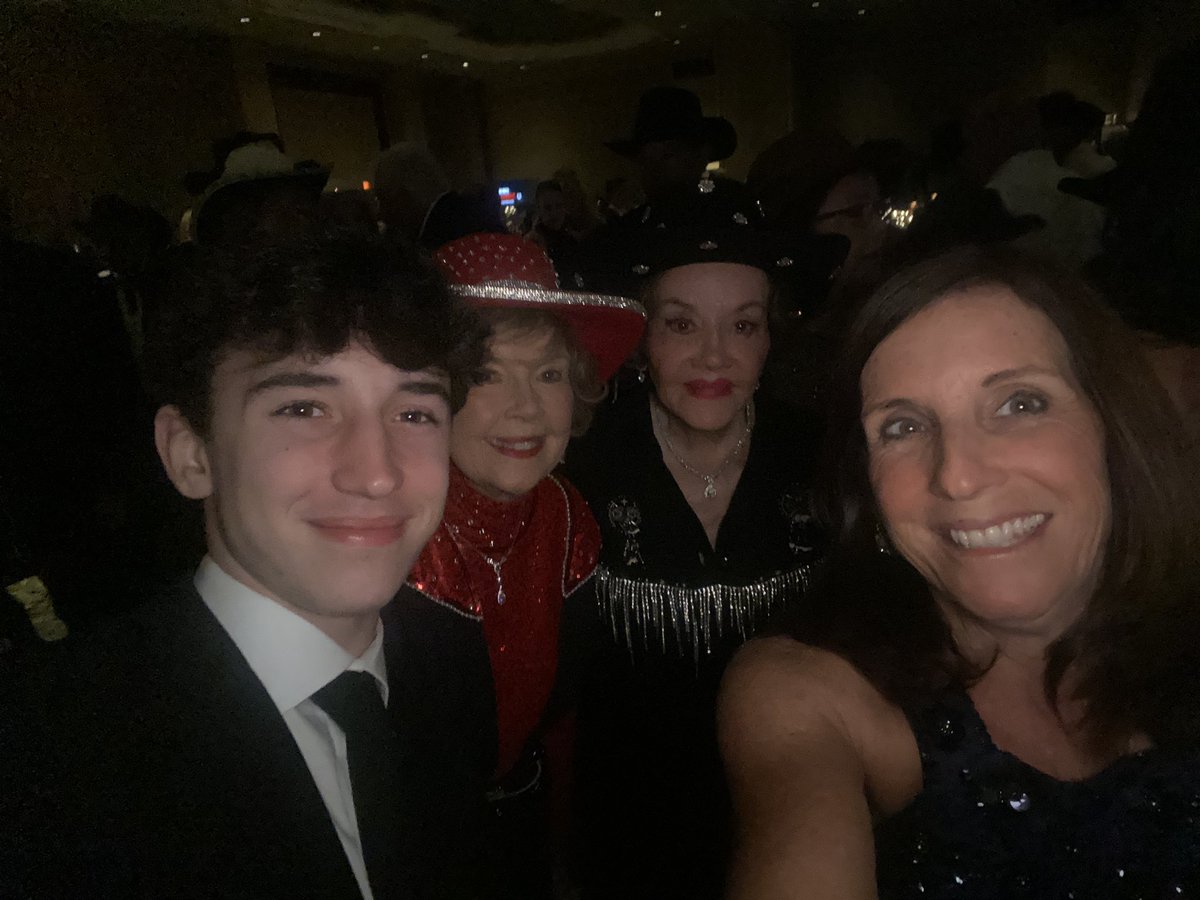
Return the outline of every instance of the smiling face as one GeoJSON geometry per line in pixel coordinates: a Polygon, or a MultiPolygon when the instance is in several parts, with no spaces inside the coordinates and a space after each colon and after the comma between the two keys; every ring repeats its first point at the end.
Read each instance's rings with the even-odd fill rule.
{"type": "Polygon", "coordinates": [[[876,347],[861,374],[862,420],[868,446],[871,483],[889,534],[897,550],[920,571],[946,609],[996,628],[1056,638],[1084,609],[1095,586],[1111,519],[1103,428],[1096,413],[1076,382],[1061,335],[1044,315],[1002,287],[980,287],[946,296],[912,316],[876,347]]]}
{"type": "Polygon", "coordinates": [[[670,414],[694,431],[713,432],[727,429],[754,393],[770,346],[767,321],[769,284],[764,271],[736,263],[702,263],[677,267],[662,274],[655,287],[645,341],[649,372],[659,401],[670,414]]]}
{"type": "Polygon", "coordinates": [[[402,372],[360,345],[353,345],[330,357],[315,359],[295,355],[267,364],[248,352],[231,352],[215,369],[212,388],[212,417],[207,439],[200,439],[170,406],[162,408],[156,421],[156,438],[169,474],[184,495],[205,500],[208,553],[235,579],[301,614],[337,640],[356,622],[373,628],[379,609],[391,600],[441,518],[448,478],[449,411],[447,378],[436,372],[402,372]]]}
{"type": "Polygon", "coordinates": [[[571,435],[574,395],[570,379],[570,353],[560,334],[548,328],[529,330],[500,326],[488,343],[490,359],[484,369],[483,380],[469,391],[464,408],[454,416],[451,438],[451,458],[476,489],[495,500],[509,501],[525,494],[559,464],[571,435]]]}

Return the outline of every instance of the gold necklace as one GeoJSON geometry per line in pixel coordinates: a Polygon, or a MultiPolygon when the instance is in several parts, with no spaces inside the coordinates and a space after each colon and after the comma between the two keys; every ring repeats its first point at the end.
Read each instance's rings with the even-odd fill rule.
{"type": "Polygon", "coordinates": [[[652,415],[663,442],[668,450],[686,471],[702,480],[705,485],[703,496],[707,499],[713,499],[717,496],[716,480],[739,454],[752,432],[754,415],[753,401],[747,401],[744,411],[746,424],[742,434],[733,448],[712,473],[704,473],[695,468],[686,461],[671,442],[667,432],[667,423],[664,417],[665,413],[656,400],[652,404],[652,415]]]}

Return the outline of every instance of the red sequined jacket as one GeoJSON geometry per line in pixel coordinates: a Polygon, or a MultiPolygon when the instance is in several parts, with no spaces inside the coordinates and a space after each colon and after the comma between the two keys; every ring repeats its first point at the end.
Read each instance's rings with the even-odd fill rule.
{"type": "Polygon", "coordinates": [[[409,583],[427,597],[481,623],[492,666],[498,728],[497,777],[508,774],[540,721],[553,687],[558,665],[558,638],[563,601],[592,575],[599,557],[600,531],[586,503],[575,487],[559,476],[547,476],[522,498],[505,503],[481,495],[458,469],[452,465],[445,517],[409,575],[409,583]]]}

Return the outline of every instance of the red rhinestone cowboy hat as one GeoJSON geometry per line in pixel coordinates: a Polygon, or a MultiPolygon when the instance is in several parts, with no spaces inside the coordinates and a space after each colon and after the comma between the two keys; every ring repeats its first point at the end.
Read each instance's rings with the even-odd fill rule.
{"type": "Polygon", "coordinates": [[[629,298],[561,289],[551,260],[538,245],[520,236],[503,233],[477,233],[449,242],[436,251],[434,260],[453,292],[477,307],[542,309],[564,319],[581,347],[595,358],[598,376],[605,381],[614,374],[637,346],[645,326],[646,314],[641,304],[629,298]]]}

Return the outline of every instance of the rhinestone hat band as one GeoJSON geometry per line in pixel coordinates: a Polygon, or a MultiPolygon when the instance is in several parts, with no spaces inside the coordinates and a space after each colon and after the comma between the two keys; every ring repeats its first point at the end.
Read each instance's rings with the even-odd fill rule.
{"type": "Polygon", "coordinates": [[[629,298],[572,291],[551,290],[529,282],[505,281],[501,282],[488,282],[471,285],[452,284],[448,287],[456,296],[489,300],[508,300],[536,304],[544,304],[558,306],[579,306],[602,307],[627,310],[645,317],[645,311],[640,303],[629,298]]]}

